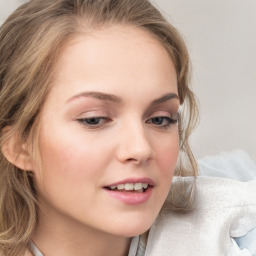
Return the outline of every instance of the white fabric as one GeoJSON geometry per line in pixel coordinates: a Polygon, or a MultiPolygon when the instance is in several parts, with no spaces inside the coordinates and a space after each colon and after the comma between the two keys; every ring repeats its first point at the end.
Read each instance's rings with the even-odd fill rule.
{"type": "MultiPolygon", "coordinates": [[[[195,208],[190,213],[182,214],[170,212],[161,214],[150,229],[148,241],[145,256],[173,255],[180,256],[251,256],[251,253],[246,249],[241,249],[232,241],[232,237],[239,237],[243,236],[256,227],[256,181],[242,182],[224,178],[210,177],[198,177],[197,180],[195,208]]],[[[181,178],[187,182],[191,182],[191,178],[181,178]]],[[[180,182],[180,178],[175,178],[174,182],[180,182]]]]}
{"type": "Polygon", "coordinates": [[[30,241],[30,244],[29,244],[31,252],[32,252],[33,256],[43,256],[43,255],[40,251],[32,241],[30,241]]]}
{"type": "Polygon", "coordinates": [[[137,249],[139,244],[139,236],[135,236],[137,237],[133,237],[131,243],[128,256],[136,256],[137,249]]]}
{"type": "MultiPolygon", "coordinates": [[[[198,161],[199,165],[199,169],[200,175],[212,176],[219,177],[225,177],[242,181],[247,181],[251,180],[256,179],[256,164],[250,157],[246,152],[240,149],[237,149],[230,152],[221,152],[220,154],[213,156],[207,156],[202,159],[198,161]]],[[[254,255],[256,255],[256,228],[244,236],[235,239],[238,245],[242,249],[246,248],[254,255]]]]}

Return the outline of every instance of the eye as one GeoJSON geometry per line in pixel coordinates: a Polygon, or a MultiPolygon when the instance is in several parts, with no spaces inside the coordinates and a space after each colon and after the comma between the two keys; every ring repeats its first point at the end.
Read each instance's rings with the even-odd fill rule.
{"type": "Polygon", "coordinates": [[[84,119],[82,120],[87,123],[89,125],[96,125],[100,124],[101,121],[103,121],[103,119],[98,117],[92,117],[94,118],[84,119]]]}
{"type": "Polygon", "coordinates": [[[153,117],[151,120],[152,123],[157,125],[161,125],[165,122],[163,121],[167,122],[166,121],[168,122],[169,121],[168,118],[164,117],[153,117]]]}
{"type": "Polygon", "coordinates": [[[177,115],[173,117],[165,116],[156,116],[151,118],[146,121],[146,123],[152,124],[153,125],[159,128],[166,128],[166,129],[170,127],[172,125],[177,123],[179,119],[179,115],[177,113],[177,115]]]}
{"type": "Polygon", "coordinates": [[[110,119],[106,117],[92,117],[88,118],[85,118],[77,119],[78,122],[84,126],[85,126],[92,129],[95,128],[99,128],[103,126],[108,122],[110,121],[110,119]]]}

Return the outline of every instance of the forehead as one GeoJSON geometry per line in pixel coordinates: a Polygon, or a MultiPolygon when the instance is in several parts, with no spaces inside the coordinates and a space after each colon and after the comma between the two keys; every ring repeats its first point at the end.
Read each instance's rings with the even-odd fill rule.
{"type": "Polygon", "coordinates": [[[119,88],[134,88],[131,84],[136,84],[138,89],[154,83],[157,87],[161,84],[177,85],[175,68],[170,56],[167,51],[154,36],[147,31],[132,26],[116,25],[88,32],[78,35],[70,40],[64,48],[57,63],[55,75],[56,87],[66,84],[73,84],[72,90],[77,94],[85,84],[94,88],[89,89],[105,91],[111,87],[114,93],[119,88]]]}

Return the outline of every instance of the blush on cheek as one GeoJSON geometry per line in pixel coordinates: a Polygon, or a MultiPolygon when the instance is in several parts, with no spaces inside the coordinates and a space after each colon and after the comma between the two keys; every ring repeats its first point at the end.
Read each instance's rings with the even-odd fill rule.
{"type": "Polygon", "coordinates": [[[165,170],[164,175],[165,175],[167,179],[172,178],[173,175],[177,164],[178,159],[179,149],[178,147],[175,147],[171,149],[173,150],[165,150],[160,153],[161,157],[159,160],[159,164],[161,165],[161,170],[165,170]]]}

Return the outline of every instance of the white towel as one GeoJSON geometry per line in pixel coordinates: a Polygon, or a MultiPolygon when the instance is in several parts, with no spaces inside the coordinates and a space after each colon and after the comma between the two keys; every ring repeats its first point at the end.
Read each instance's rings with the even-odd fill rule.
{"type": "MultiPolygon", "coordinates": [[[[150,230],[145,256],[173,255],[178,256],[251,256],[252,254],[246,249],[239,249],[232,239],[234,237],[239,237],[243,236],[256,227],[256,181],[242,182],[224,178],[210,177],[197,177],[195,209],[189,213],[185,214],[172,213],[174,212],[160,214],[150,230]]],[[[184,179],[187,183],[191,182],[191,178],[176,178],[173,182],[179,182],[184,179]]]]}

